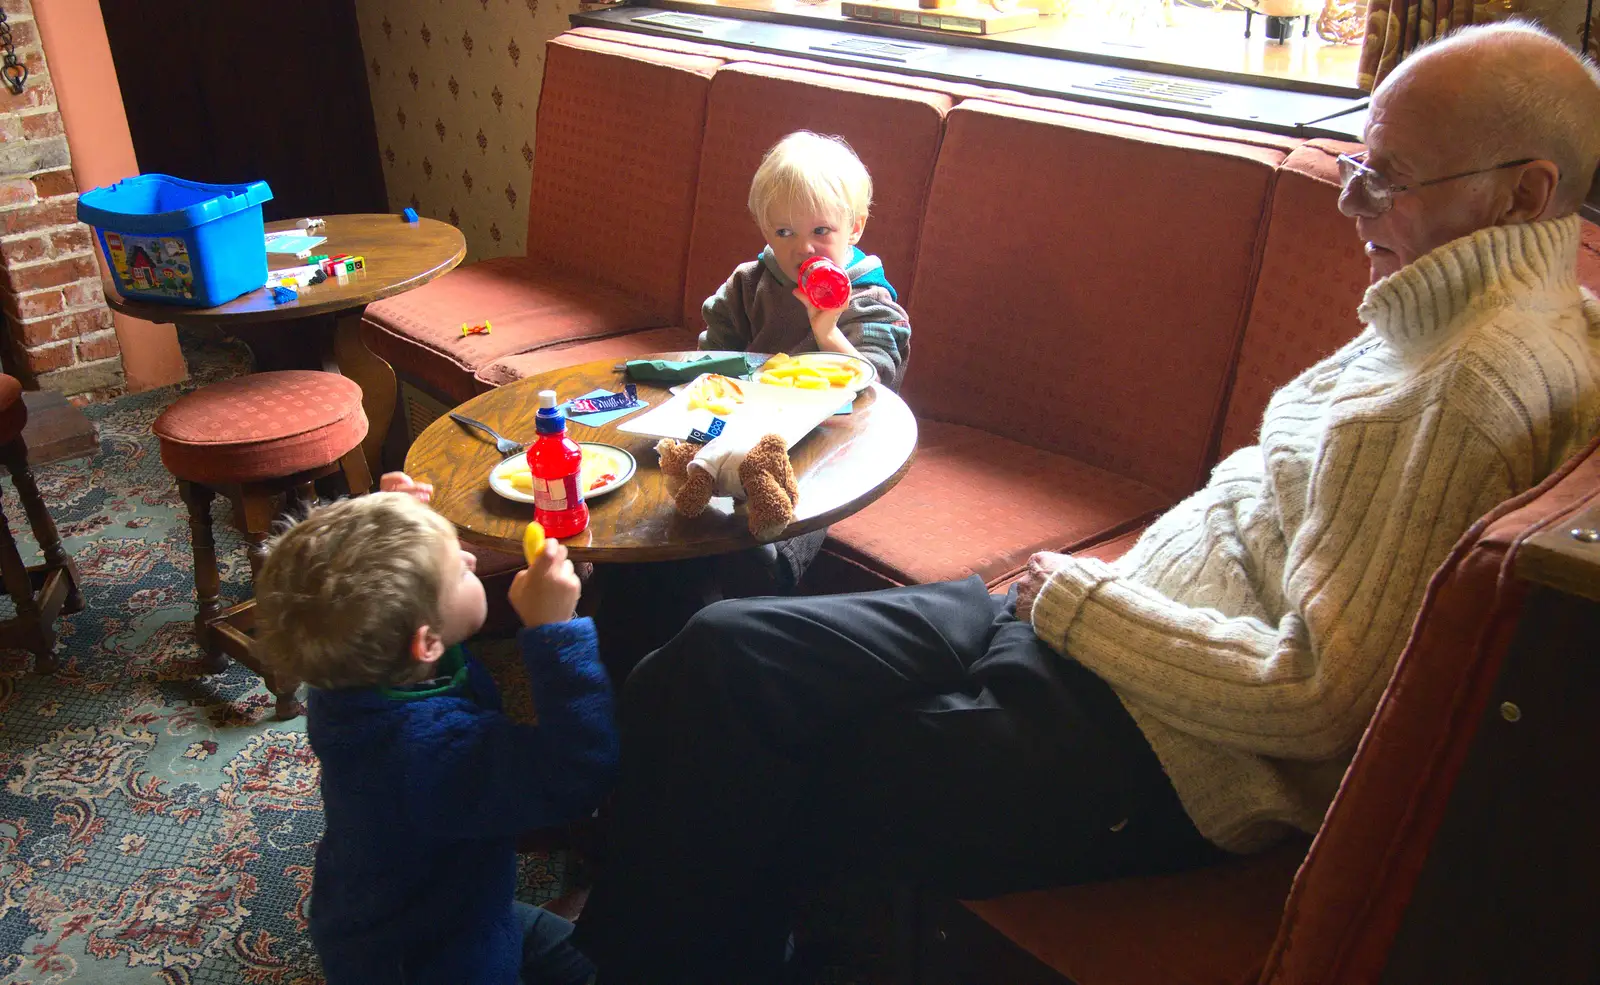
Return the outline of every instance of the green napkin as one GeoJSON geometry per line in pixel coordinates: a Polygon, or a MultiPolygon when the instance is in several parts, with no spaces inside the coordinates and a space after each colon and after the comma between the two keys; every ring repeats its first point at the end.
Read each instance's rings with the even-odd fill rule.
{"type": "Polygon", "coordinates": [[[672,384],[687,382],[704,373],[713,373],[735,377],[743,377],[750,372],[750,363],[745,354],[736,353],[683,361],[657,360],[632,360],[625,364],[627,377],[637,382],[672,384]]]}

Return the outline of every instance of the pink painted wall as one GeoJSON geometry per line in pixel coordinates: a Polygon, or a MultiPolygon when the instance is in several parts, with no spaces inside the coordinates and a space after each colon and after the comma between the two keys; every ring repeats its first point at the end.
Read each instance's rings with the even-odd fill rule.
{"type": "MultiPolygon", "coordinates": [[[[50,0],[34,3],[34,14],[46,54],[71,154],[74,177],[80,191],[102,186],[139,172],[116,73],[98,0],[50,0]]],[[[121,350],[128,391],[145,390],[186,379],[186,368],[173,325],[158,325],[116,313],[114,323],[121,350]]]]}

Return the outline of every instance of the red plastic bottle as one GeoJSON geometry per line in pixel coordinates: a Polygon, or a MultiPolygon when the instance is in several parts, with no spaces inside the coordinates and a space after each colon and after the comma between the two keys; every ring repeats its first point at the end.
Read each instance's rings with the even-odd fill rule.
{"type": "Polygon", "coordinates": [[[826,256],[811,256],[801,264],[799,270],[799,287],[816,307],[822,309],[843,308],[850,298],[850,282],[845,270],[826,256]]]}
{"type": "Polygon", "coordinates": [[[590,518],[581,487],[582,449],[566,435],[566,420],[558,404],[556,391],[539,391],[539,407],[536,419],[537,438],[526,454],[534,482],[535,518],[543,527],[547,536],[560,539],[576,535],[587,528],[590,518]]]}

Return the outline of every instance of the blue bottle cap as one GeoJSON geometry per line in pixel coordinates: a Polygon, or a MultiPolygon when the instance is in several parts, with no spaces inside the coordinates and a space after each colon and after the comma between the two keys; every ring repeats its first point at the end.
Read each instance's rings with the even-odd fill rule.
{"type": "Polygon", "coordinates": [[[558,404],[556,391],[544,390],[538,393],[539,407],[536,417],[536,433],[541,434],[559,434],[565,431],[565,418],[558,404]]]}

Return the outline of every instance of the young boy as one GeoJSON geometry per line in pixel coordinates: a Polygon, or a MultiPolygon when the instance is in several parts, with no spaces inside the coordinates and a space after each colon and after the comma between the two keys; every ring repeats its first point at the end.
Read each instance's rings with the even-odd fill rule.
{"type": "Polygon", "coordinates": [[[909,350],[909,321],[884,273],[881,261],[856,248],[865,228],[872,196],[871,175],[843,139],[801,131],[788,135],[768,151],[753,177],[747,204],[767,244],[756,260],[739,265],[724,285],[702,306],[706,329],[699,341],[702,349],[792,353],[824,350],[860,356],[873,364],[885,386],[898,389],[909,350]],[[799,268],[807,258],[818,255],[827,257],[845,270],[852,284],[849,299],[842,308],[818,309],[798,289],[799,268]]]}
{"type": "MultiPolygon", "coordinates": [[[[867,169],[843,139],[800,130],[783,138],[766,153],[751,182],[748,208],[767,245],[755,260],[740,264],[725,283],[702,305],[706,328],[699,338],[700,349],[778,353],[825,351],[859,356],[872,363],[882,384],[898,390],[911,343],[909,321],[883,271],[881,260],[858,249],[871,206],[872,182],[867,169]],[[827,257],[845,270],[852,284],[848,301],[838,309],[818,309],[798,287],[799,267],[816,254],[827,257]]],[[[792,593],[827,537],[826,530],[721,557],[669,563],[609,565],[600,573],[602,593],[632,599],[624,616],[602,619],[601,637],[609,668],[619,680],[648,653],[672,639],[695,611],[723,597],[792,593]]]]}
{"type": "Polygon", "coordinates": [[[609,684],[599,663],[592,622],[572,617],[580,586],[564,548],[552,539],[534,565],[515,576],[508,598],[525,625],[517,639],[538,712],[537,727],[516,724],[503,713],[489,674],[459,646],[484,624],[487,601],[471,555],[461,550],[452,526],[423,504],[432,489],[395,472],[384,477],[381,492],[319,507],[277,539],[256,582],[258,645],[268,668],[309,682],[307,735],[321,763],[326,832],[316,854],[310,929],[330,985],[377,982],[479,985],[578,985],[589,980],[593,966],[567,941],[573,927],[557,915],[513,900],[516,836],[530,829],[555,825],[589,814],[613,782],[618,744],[609,684]]]}

